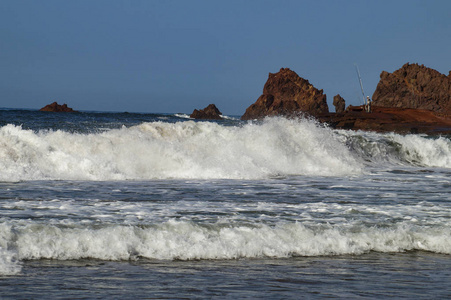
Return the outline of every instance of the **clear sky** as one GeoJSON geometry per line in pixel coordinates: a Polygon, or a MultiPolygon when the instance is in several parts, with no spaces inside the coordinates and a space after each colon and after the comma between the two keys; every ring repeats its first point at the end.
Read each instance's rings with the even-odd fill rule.
{"type": "Polygon", "coordinates": [[[383,70],[393,72],[407,62],[423,64],[447,75],[451,67],[451,1],[380,0],[376,1],[354,0],[277,1],[251,0],[204,1],[188,0],[184,1],[52,0],[0,0],[0,107],[38,109],[54,101],[65,103],[77,110],[186,113],[213,103],[226,115],[241,115],[261,94],[269,72],[275,73],[282,67],[288,67],[326,94],[330,110],[334,110],[332,103],[333,96],[339,93],[345,98],[347,104],[361,105],[361,92],[354,64],[359,66],[366,94],[372,96],[383,70]]]}

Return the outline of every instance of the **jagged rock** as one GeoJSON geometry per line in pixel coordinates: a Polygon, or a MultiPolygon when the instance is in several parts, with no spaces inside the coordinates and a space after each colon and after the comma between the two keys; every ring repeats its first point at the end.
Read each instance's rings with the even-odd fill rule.
{"type": "Polygon", "coordinates": [[[198,119],[222,119],[221,115],[223,114],[219,111],[219,109],[213,104],[211,104],[206,107],[206,108],[199,110],[195,109],[191,115],[190,116],[191,118],[198,119]]]}
{"type": "Polygon", "coordinates": [[[407,63],[393,73],[383,71],[380,76],[380,80],[372,97],[374,106],[389,107],[408,108],[425,109],[447,115],[451,115],[451,73],[447,76],[433,69],[425,67],[424,65],[412,64],[407,63]]]}
{"type": "Polygon", "coordinates": [[[345,110],[345,101],[338,93],[333,99],[333,104],[335,107],[335,112],[338,113],[343,113],[345,110]]]}
{"type": "Polygon", "coordinates": [[[55,112],[75,112],[72,108],[68,107],[67,104],[60,105],[56,102],[54,102],[40,109],[40,111],[55,112]]]}
{"type": "Polygon", "coordinates": [[[302,112],[313,116],[324,113],[328,113],[328,107],[325,94],[323,94],[323,90],[318,90],[306,80],[300,77],[293,71],[288,68],[281,68],[279,72],[275,73],[269,73],[268,79],[264,86],[262,95],[258,98],[256,102],[247,108],[245,113],[241,118],[242,120],[259,119],[268,116],[283,115],[288,116],[302,112]]]}

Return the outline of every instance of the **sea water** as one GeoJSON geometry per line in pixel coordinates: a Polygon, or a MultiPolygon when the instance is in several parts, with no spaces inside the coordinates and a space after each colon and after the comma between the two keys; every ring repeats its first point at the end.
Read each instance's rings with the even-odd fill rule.
{"type": "Polygon", "coordinates": [[[387,297],[402,298],[451,298],[451,140],[449,136],[403,135],[333,130],[312,120],[276,118],[245,122],[232,117],[216,122],[196,121],[183,114],[146,114],[89,112],[56,114],[27,110],[4,110],[0,111],[0,299],[59,298],[313,298],[317,297],[366,298],[387,297]]]}

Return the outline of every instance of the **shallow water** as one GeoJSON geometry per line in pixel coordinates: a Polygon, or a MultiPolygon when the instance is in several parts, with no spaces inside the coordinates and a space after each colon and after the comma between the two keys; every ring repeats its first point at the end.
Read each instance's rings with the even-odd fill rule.
{"type": "Polygon", "coordinates": [[[228,299],[247,298],[297,299],[301,297],[316,298],[413,298],[417,299],[436,298],[446,299],[451,295],[449,280],[451,273],[451,264],[449,256],[422,252],[410,252],[393,254],[372,253],[356,256],[301,257],[285,259],[247,259],[233,260],[167,261],[141,260],[130,262],[118,262],[91,260],[63,261],[43,260],[25,262],[21,276],[3,278],[0,282],[2,298],[44,298],[48,299],[89,298],[153,299],[158,298],[224,298],[228,299]]]}

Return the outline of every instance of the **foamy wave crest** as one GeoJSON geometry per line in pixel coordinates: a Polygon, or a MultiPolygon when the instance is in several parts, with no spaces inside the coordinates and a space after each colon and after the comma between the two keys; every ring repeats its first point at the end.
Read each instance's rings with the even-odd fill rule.
{"type": "Polygon", "coordinates": [[[9,251],[5,250],[0,247],[0,276],[11,275],[19,274],[22,268],[16,257],[17,257],[16,253],[9,251]]]}
{"type": "Polygon", "coordinates": [[[191,119],[193,119],[187,114],[177,113],[173,115],[180,118],[191,119]]]}
{"type": "Polygon", "coordinates": [[[318,126],[315,122],[306,120],[289,120],[281,118],[273,118],[257,124],[247,124],[240,127],[219,125],[215,123],[189,121],[174,123],[157,122],[145,123],[134,127],[110,130],[106,132],[91,134],[72,133],[61,131],[41,131],[37,133],[14,125],[8,125],[0,128],[0,180],[29,180],[52,179],[75,180],[105,180],[187,178],[205,179],[212,178],[225,178],[248,179],[294,174],[307,175],[346,175],[361,172],[360,165],[354,158],[346,146],[337,139],[335,134],[329,129],[318,126]]]}
{"type": "Polygon", "coordinates": [[[385,162],[396,164],[451,168],[451,139],[444,137],[430,137],[418,135],[401,135],[392,133],[386,134],[356,132],[346,131],[337,131],[344,138],[343,142],[347,144],[359,156],[365,160],[372,163],[385,162]]]}
{"type": "Polygon", "coordinates": [[[393,135],[393,140],[402,145],[404,154],[407,160],[413,162],[418,162],[419,164],[427,166],[451,168],[451,139],[443,137],[435,138],[428,138],[416,135],[409,135],[405,136],[397,135],[393,135]]]}
{"type": "Polygon", "coordinates": [[[383,252],[401,252],[415,250],[422,250],[451,255],[451,237],[449,229],[440,227],[430,228],[405,224],[399,224],[390,228],[331,226],[324,225],[313,227],[307,227],[299,223],[288,223],[271,226],[261,224],[254,226],[227,226],[220,224],[201,225],[190,222],[169,221],[163,224],[151,226],[129,226],[111,225],[101,228],[78,228],[58,227],[54,225],[28,225],[21,228],[16,228],[14,240],[9,242],[17,249],[19,259],[56,259],[61,260],[91,258],[105,260],[131,260],[140,258],[171,260],[258,258],[264,257],[279,258],[298,256],[318,256],[329,255],[362,254],[372,251],[383,252]]]}
{"type": "Polygon", "coordinates": [[[17,253],[11,250],[8,250],[8,243],[10,243],[13,238],[13,233],[12,235],[11,226],[4,224],[0,224],[0,276],[10,275],[14,275],[20,273],[22,267],[20,263],[17,258],[17,253]]]}

